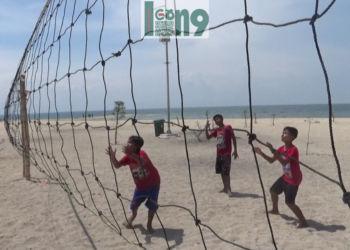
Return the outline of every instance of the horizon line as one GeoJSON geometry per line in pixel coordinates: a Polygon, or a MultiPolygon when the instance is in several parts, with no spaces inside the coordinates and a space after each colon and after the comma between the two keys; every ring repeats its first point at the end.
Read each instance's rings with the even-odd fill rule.
{"type": "MultiPolygon", "coordinates": [[[[293,106],[312,105],[328,105],[328,103],[321,103],[317,104],[278,104],[258,105],[252,105],[252,107],[271,106],[293,106]]],[[[236,105],[232,106],[205,106],[199,107],[201,106],[183,107],[186,108],[217,108],[236,107],[249,107],[249,105],[236,105]]],[[[165,107],[161,108],[141,108],[143,109],[138,108],[137,110],[147,110],[164,109],[168,109],[165,107]]],[[[332,103],[332,105],[350,105],[350,103],[332,103]]],[[[104,110],[90,110],[86,112],[91,112],[102,111],[104,110]]],[[[67,113],[72,112],[70,111],[60,111],[57,113],[67,113]]],[[[181,109],[181,107],[172,107],[169,109],[181,109]]],[[[73,112],[85,112],[85,110],[77,110],[79,111],[71,111],[73,112]]],[[[106,109],[106,111],[113,111],[113,109],[109,110],[106,109]]],[[[132,108],[130,109],[125,109],[128,110],[135,110],[132,108]]],[[[47,114],[47,112],[43,113],[42,111],[42,114],[47,114]]],[[[4,116],[4,114],[0,114],[0,116],[4,116]]],[[[50,112],[52,113],[56,113],[55,110],[54,112],[50,112]]]]}

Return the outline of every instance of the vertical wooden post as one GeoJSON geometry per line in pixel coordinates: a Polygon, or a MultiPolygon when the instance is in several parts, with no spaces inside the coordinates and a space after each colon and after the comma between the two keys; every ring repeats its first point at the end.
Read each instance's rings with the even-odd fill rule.
{"type": "Polygon", "coordinates": [[[20,80],[20,94],[21,100],[20,98],[21,114],[21,127],[22,135],[23,157],[23,177],[24,177],[29,181],[31,180],[30,169],[30,164],[29,151],[30,147],[29,134],[28,117],[27,112],[27,101],[25,85],[25,75],[21,75],[20,80]]]}

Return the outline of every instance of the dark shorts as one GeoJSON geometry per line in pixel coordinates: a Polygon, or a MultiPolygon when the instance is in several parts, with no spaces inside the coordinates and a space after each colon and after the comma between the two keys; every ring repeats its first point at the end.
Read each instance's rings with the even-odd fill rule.
{"type": "Polygon", "coordinates": [[[230,175],[231,163],[231,155],[217,155],[216,162],[216,167],[215,165],[216,170],[216,174],[230,175]]]}
{"type": "Polygon", "coordinates": [[[160,185],[157,185],[152,188],[145,190],[135,190],[134,193],[133,199],[131,203],[130,208],[132,210],[136,209],[147,199],[145,206],[150,210],[156,211],[158,208],[158,204],[157,204],[160,185]]]}
{"type": "Polygon", "coordinates": [[[271,191],[279,195],[279,193],[280,195],[283,191],[285,195],[285,202],[291,204],[295,204],[295,201],[299,186],[294,185],[290,184],[283,179],[283,177],[281,177],[271,186],[270,191],[271,193],[271,191]]]}

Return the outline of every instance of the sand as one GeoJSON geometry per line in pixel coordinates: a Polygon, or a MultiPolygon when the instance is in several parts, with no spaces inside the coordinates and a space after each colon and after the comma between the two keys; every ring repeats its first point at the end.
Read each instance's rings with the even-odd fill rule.
{"type": "MultiPolygon", "coordinates": [[[[39,131],[31,130],[31,146],[39,166],[53,177],[65,180],[74,197],[67,194],[57,180],[50,179],[31,165],[31,181],[26,181],[22,176],[22,157],[12,148],[2,122],[0,128],[0,136],[6,140],[0,147],[1,178],[0,185],[0,243],[1,249],[79,249],[141,249],[127,242],[138,243],[133,230],[127,229],[121,225],[125,219],[124,210],[130,215],[129,202],[116,196],[117,184],[119,194],[128,199],[132,198],[134,186],[128,167],[113,171],[104,150],[108,144],[108,132],[104,127],[104,122],[90,119],[87,123],[94,127],[86,130],[84,124],[74,129],[74,135],[70,125],[59,127],[62,138],[55,130],[44,127],[39,131]],[[77,204],[75,197],[86,204],[93,212],[99,211],[119,229],[116,222],[120,225],[123,238],[87,209],[77,204]],[[108,188],[112,191],[102,189],[93,175],[98,177],[104,188],[108,188]],[[58,164],[52,159],[53,154],[58,164]],[[69,173],[65,165],[69,165],[69,173]]],[[[274,249],[265,211],[264,198],[253,153],[246,134],[236,131],[239,158],[232,162],[231,183],[235,196],[231,198],[218,192],[222,187],[221,177],[215,174],[215,139],[207,141],[202,133],[199,141],[193,132],[186,131],[187,150],[191,167],[191,175],[196,204],[191,189],[184,135],[179,127],[172,126],[171,130],[180,136],[163,139],[154,136],[154,126],[136,123],[137,130],[145,140],[144,148],[161,175],[162,182],[158,201],[160,205],[176,205],[186,207],[204,224],[210,227],[220,237],[230,243],[221,240],[207,228],[201,226],[206,249],[274,249]]],[[[297,220],[284,202],[284,195],[280,197],[280,216],[270,216],[271,223],[277,248],[286,250],[321,249],[350,249],[350,208],[341,201],[343,193],[339,186],[302,167],[303,179],[296,201],[302,210],[310,225],[308,229],[296,229],[297,220]]],[[[270,141],[275,148],[281,145],[280,136],[284,125],[296,126],[300,132],[295,144],[299,149],[301,161],[333,179],[339,180],[336,164],[332,153],[327,119],[314,119],[310,131],[308,154],[306,156],[306,146],[309,124],[305,119],[276,119],[273,127],[271,119],[259,119],[252,129],[261,141],[270,141]]],[[[169,246],[173,249],[205,249],[199,229],[189,211],[177,207],[159,207],[158,214],[166,231],[169,246]]],[[[350,141],[350,119],[336,119],[333,125],[335,144],[345,187],[350,188],[350,173],[348,148],[350,141]]],[[[146,234],[147,210],[142,204],[134,224],[137,238],[146,249],[167,249],[167,244],[160,224],[155,216],[154,223],[155,234],[151,235],[146,234]]],[[[271,165],[257,155],[268,208],[272,208],[268,189],[283,171],[277,162],[271,165]]],[[[122,157],[121,147],[130,135],[137,133],[130,122],[118,130],[117,158],[122,157]]],[[[224,120],[235,128],[246,129],[244,119],[224,120]]],[[[186,120],[186,125],[196,128],[205,124],[205,120],[186,120]]],[[[110,131],[110,141],[114,142],[114,131],[110,131]]],[[[114,122],[109,120],[109,126],[113,127],[114,122]]],[[[268,153],[267,149],[262,147],[264,152],[268,153]]]]}

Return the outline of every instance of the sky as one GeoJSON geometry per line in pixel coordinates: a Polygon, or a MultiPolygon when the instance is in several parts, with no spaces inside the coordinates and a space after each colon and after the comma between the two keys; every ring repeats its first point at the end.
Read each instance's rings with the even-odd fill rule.
{"type": "MultiPolygon", "coordinates": [[[[106,102],[106,110],[113,109],[114,101],[120,100],[124,102],[127,109],[134,109],[133,96],[138,109],[159,108],[167,108],[165,45],[154,39],[147,39],[132,46],[132,86],[130,79],[130,53],[127,47],[119,58],[114,57],[107,61],[104,72],[100,63],[90,71],[77,73],[70,77],[70,88],[67,77],[32,94],[29,104],[30,111],[51,112],[60,111],[103,110],[106,102]]],[[[252,101],[254,105],[304,104],[320,104],[327,103],[327,92],[325,79],[315,46],[311,25],[307,21],[290,26],[278,28],[248,23],[252,101]]],[[[245,27],[243,22],[235,22],[209,32],[209,39],[178,39],[180,77],[184,107],[237,106],[247,106],[249,101],[245,27]]],[[[74,20],[78,19],[73,28],[70,41],[70,29],[26,72],[26,90],[33,90],[46,83],[62,77],[66,74],[85,67],[89,69],[97,62],[101,60],[101,54],[106,59],[113,53],[120,51],[127,44],[128,36],[127,0],[104,0],[105,8],[104,19],[102,1],[97,1],[86,21],[85,12],[78,18],[79,12],[95,1],[77,0],[74,20]],[[102,37],[99,44],[102,24],[104,20],[102,37]],[[72,56],[69,59],[69,42],[72,56]]],[[[0,13],[0,115],[4,114],[4,106],[21,59],[46,0],[1,0],[0,13]]],[[[320,19],[316,21],[317,37],[330,82],[333,103],[349,103],[350,89],[350,19],[349,13],[350,0],[337,0],[331,9],[320,19]]],[[[312,17],[315,9],[315,0],[287,0],[283,1],[267,0],[249,0],[247,5],[248,13],[256,22],[268,22],[279,24],[299,19],[312,17]]],[[[209,0],[209,28],[228,21],[244,17],[244,0],[209,0]]],[[[178,80],[176,43],[172,38],[169,44],[169,62],[170,107],[181,107],[181,96],[178,80]]],[[[54,7],[59,1],[63,2],[57,13],[55,37],[62,26],[61,35],[71,22],[73,14],[73,0],[52,0],[54,7]]],[[[130,0],[130,24],[131,37],[134,42],[141,38],[141,0],[130,0]]],[[[55,22],[52,18],[45,46],[43,38],[41,50],[53,42],[55,22]]],[[[328,6],[331,0],[319,0],[319,14],[328,6]]],[[[27,69],[32,58],[28,57],[25,64],[27,69]]]]}

